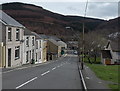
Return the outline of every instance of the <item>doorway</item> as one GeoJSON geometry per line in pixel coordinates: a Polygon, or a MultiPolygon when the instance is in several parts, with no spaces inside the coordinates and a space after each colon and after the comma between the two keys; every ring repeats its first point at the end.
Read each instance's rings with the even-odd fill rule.
{"type": "Polygon", "coordinates": [[[11,49],[12,48],[8,49],[8,67],[11,67],[11,49]]]}

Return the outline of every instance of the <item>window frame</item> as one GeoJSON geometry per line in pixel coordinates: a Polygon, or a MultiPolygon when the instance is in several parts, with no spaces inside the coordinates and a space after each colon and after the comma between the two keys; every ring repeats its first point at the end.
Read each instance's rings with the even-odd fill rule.
{"type": "Polygon", "coordinates": [[[16,31],[16,41],[19,41],[20,39],[20,29],[17,28],[16,31]],[[17,37],[18,37],[18,38],[17,39],[17,37]]]}
{"type": "Polygon", "coordinates": [[[16,46],[15,49],[15,60],[19,59],[20,57],[20,46],[16,46]],[[17,52],[19,53],[16,53],[17,52]],[[17,56],[16,57],[16,55],[17,55],[17,56]]]}
{"type": "Polygon", "coordinates": [[[8,27],[8,39],[7,39],[9,42],[12,41],[12,28],[10,27],[8,27]],[[10,40],[9,37],[9,32],[10,34],[10,40]]]}
{"type": "Polygon", "coordinates": [[[34,39],[36,38],[32,37],[32,46],[34,46],[35,39],[34,41],[34,39]]]}
{"type": "Polygon", "coordinates": [[[29,37],[26,37],[26,47],[29,47],[29,37]]]}

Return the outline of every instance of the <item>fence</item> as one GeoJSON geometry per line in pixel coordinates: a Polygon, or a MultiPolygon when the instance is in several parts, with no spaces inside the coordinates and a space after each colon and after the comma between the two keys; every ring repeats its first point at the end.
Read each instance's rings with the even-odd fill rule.
{"type": "Polygon", "coordinates": [[[0,43],[0,67],[5,67],[5,46],[3,46],[3,43],[0,43]]]}

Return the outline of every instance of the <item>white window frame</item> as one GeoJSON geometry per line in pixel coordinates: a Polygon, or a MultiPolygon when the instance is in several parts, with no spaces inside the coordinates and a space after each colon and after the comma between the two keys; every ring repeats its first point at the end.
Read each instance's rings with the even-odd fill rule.
{"type": "Polygon", "coordinates": [[[20,29],[16,29],[16,41],[19,41],[20,39],[20,29]],[[18,38],[17,39],[17,37],[18,37],[18,38]]]}
{"type": "Polygon", "coordinates": [[[34,39],[36,38],[32,37],[32,46],[34,46],[34,39]]]}
{"type": "Polygon", "coordinates": [[[20,58],[20,46],[16,46],[15,49],[15,60],[19,59],[20,58]],[[17,57],[16,56],[16,51],[18,51],[19,53],[17,57]]]}
{"type": "Polygon", "coordinates": [[[26,47],[29,47],[29,37],[26,37],[26,47]]]}
{"type": "Polygon", "coordinates": [[[8,41],[12,41],[12,28],[10,27],[8,27],[8,41]],[[10,36],[11,38],[9,40],[9,34],[10,32],[10,36]],[[9,31],[9,29],[10,29],[10,30],[9,31]]]}

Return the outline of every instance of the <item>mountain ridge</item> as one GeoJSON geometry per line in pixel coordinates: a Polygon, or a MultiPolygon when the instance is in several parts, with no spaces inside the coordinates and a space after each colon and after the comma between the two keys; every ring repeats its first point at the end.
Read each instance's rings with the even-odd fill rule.
{"type": "Polygon", "coordinates": [[[82,32],[82,26],[84,21],[85,25],[85,32],[96,30],[98,29],[98,30],[102,27],[102,23],[103,25],[107,23],[108,23],[108,21],[100,19],[95,18],[91,18],[87,17],[84,19],[84,17],[78,16],[63,15],[47,10],[42,7],[31,4],[24,3],[18,2],[15,2],[11,3],[7,3],[0,5],[2,6],[2,10],[25,26],[30,30],[40,34],[55,35],[60,37],[65,36],[63,37],[72,36],[76,33],[82,32]],[[73,28],[74,31],[71,30],[73,29],[66,29],[68,26],[73,28]]]}

